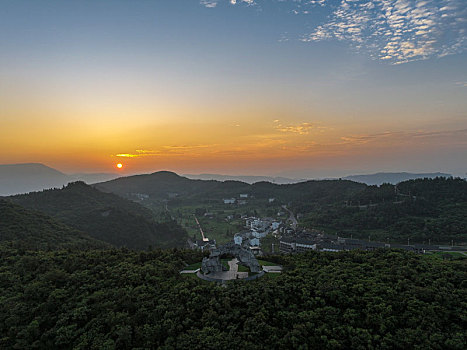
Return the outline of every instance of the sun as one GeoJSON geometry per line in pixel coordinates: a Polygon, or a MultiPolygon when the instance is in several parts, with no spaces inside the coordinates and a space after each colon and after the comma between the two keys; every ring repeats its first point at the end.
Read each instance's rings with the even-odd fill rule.
{"type": "Polygon", "coordinates": [[[121,163],[119,163],[115,166],[118,166],[116,167],[120,169],[123,168],[123,164],[121,163]]]}

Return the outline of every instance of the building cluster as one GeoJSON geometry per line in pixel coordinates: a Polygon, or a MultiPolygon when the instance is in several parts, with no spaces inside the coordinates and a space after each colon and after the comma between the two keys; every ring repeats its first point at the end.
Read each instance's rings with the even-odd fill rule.
{"type": "Polygon", "coordinates": [[[205,251],[203,250],[209,251],[216,248],[216,240],[200,240],[193,238],[189,238],[187,241],[187,247],[191,249],[205,251]]]}
{"type": "Polygon", "coordinates": [[[271,232],[276,230],[280,227],[281,223],[277,221],[272,218],[265,218],[249,217],[245,219],[245,226],[246,230],[239,232],[234,235],[234,243],[238,245],[247,246],[252,250],[255,255],[261,255],[262,253],[260,247],[260,239],[265,237],[271,232]]]}
{"type": "Polygon", "coordinates": [[[349,238],[327,235],[316,231],[312,232],[305,231],[290,235],[282,236],[280,239],[280,252],[285,254],[290,253],[297,253],[304,252],[309,250],[338,252],[339,251],[360,249],[361,250],[374,250],[383,248],[401,249],[418,253],[423,253],[432,250],[439,250],[443,247],[424,244],[416,244],[408,245],[390,243],[386,243],[374,241],[349,238]]]}
{"type": "Polygon", "coordinates": [[[249,194],[239,194],[239,198],[224,198],[223,201],[224,204],[232,204],[245,205],[248,203],[247,199],[249,198],[249,194]]]}

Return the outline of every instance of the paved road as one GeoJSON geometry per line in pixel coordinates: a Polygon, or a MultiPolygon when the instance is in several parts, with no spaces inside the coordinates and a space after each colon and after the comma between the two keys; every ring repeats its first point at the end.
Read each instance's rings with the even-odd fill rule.
{"type": "Polygon", "coordinates": [[[286,205],[283,205],[282,208],[288,212],[290,213],[289,219],[292,223],[292,227],[295,231],[296,230],[298,223],[298,222],[294,215],[292,211],[287,208],[286,205]]]}
{"type": "Polygon", "coordinates": [[[196,216],[197,215],[193,215],[196,222],[198,226],[200,233],[201,233],[203,242],[208,242],[209,240],[205,235],[203,230],[196,216]]]}

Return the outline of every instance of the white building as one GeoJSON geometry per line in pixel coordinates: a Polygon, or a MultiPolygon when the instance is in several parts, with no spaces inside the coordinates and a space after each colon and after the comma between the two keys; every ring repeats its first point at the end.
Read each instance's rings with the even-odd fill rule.
{"type": "Polygon", "coordinates": [[[260,242],[259,238],[250,238],[250,246],[260,246],[260,242]]]}
{"type": "Polygon", "coordinates": [[[235,204],[235,200],[236,202],[235,198],[230,198],[228,199],[223,199],[224,204],[235,204]]]}

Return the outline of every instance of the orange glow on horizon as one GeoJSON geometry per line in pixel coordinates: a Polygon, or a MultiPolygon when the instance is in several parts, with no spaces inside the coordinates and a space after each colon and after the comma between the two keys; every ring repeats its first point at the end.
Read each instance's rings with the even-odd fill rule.
{"type": "Polygon", "coordinates": [[[118,169],[122,169],[123,168],[123,164],[119,163],[116,165],[118,169]]]}

